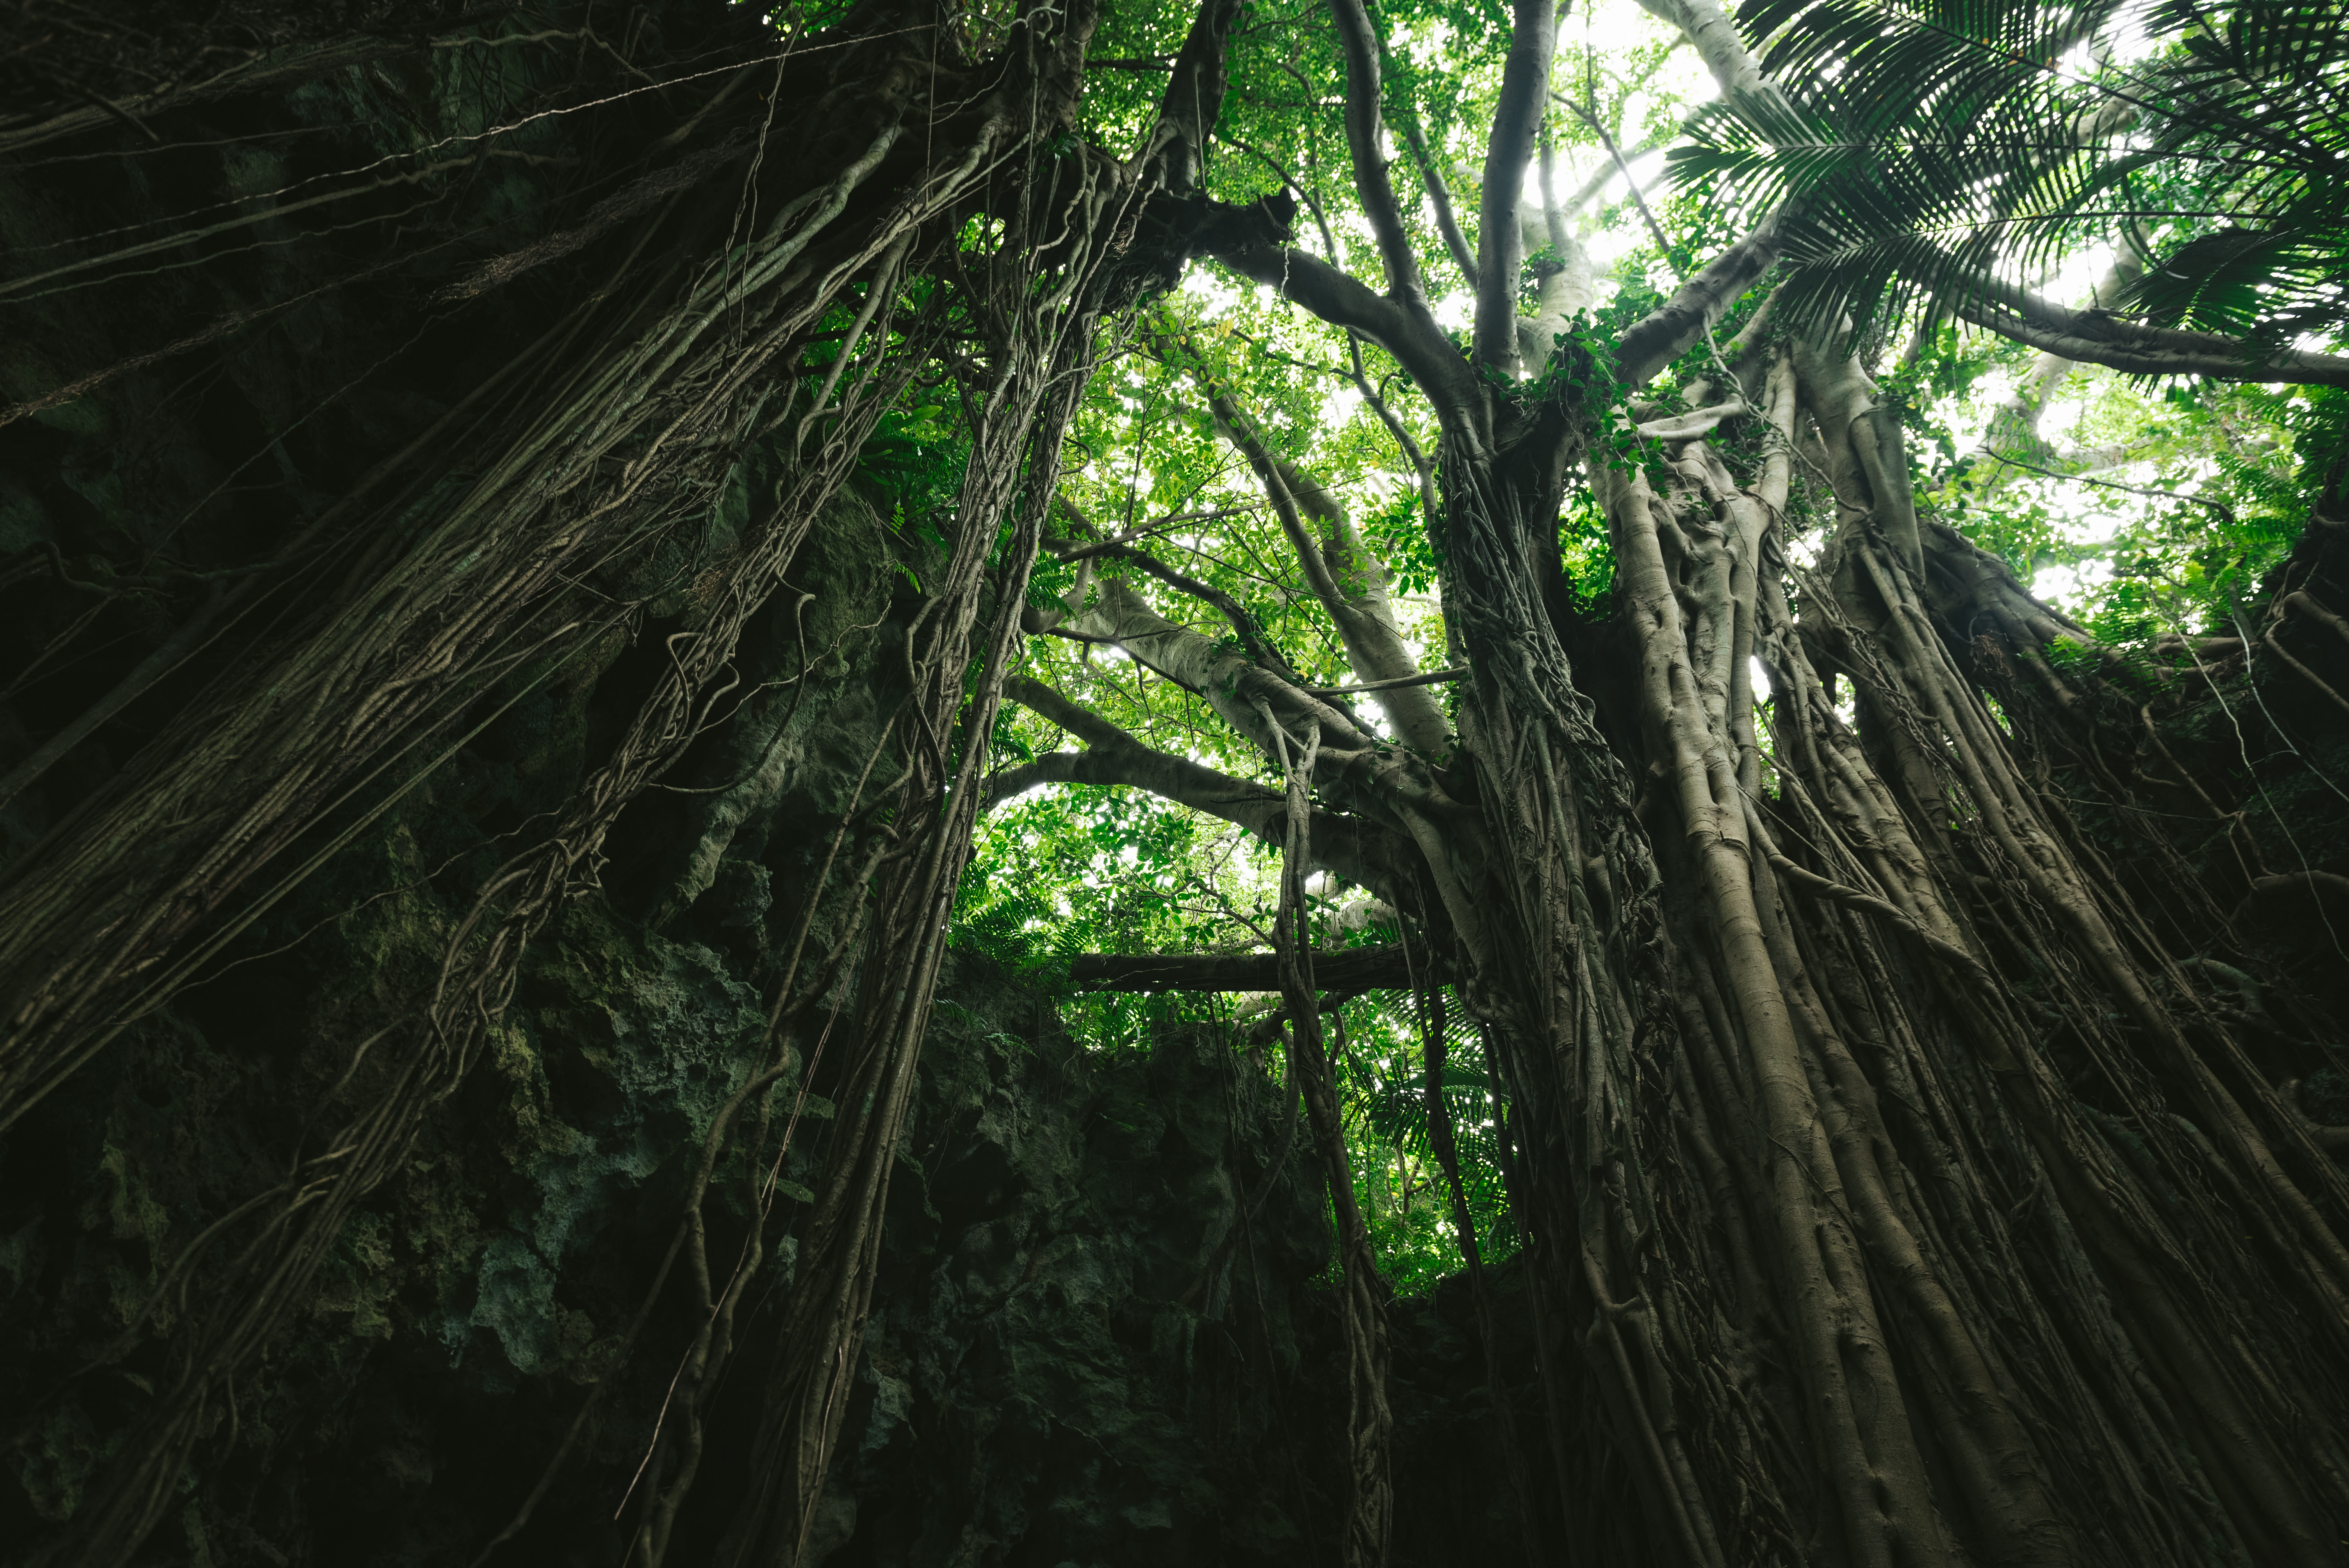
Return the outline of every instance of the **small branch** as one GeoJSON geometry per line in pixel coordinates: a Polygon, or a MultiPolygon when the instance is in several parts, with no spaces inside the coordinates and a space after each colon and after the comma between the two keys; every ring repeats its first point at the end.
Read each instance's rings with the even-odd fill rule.
{"type": "Polygon", "coordinates": [[[1625,181],[1629,194],[1638,209],[1662,258],[1679,273],[1679,268],[1672,261],[1670,242],[1630,169],[1629,162],[1602,122],[1593,112],[1562,94],[1553,91],[1551,97],[1572,112],[1599,137],[1605,150],[1625,181]]]}
{"type": "MultiPolygon", "coordinates": [[[[981,810],[988,810],[1027,789],[1049,783],[1135,788],[1238,827],[1268,845],[1280,845],[1288,806],[1285,793],[1153,748],[1123,728],[1031,678],[1015,676],[1005,681],[1002,695],[1089,744],[1088,751],[1050,753],[988,779],[981,810]]],[[[1371,890],[1391,904],[1423,861],[1416,846],[1364,818],[1314,807],[1310,818],[1313,862],[1341,879],[1371,890]]]]}
{"type": "Polygon", "coordinates": [[[1131,562],[1153,577],[1213,607],[1225,617],[1250,657],[1261,667],[1301,686],[1301,679],[1244,607],[1227,593],[1183,573],[1141,551],[1125,544],[1111,543],[1101,546],[1097,552],[1131,562]]]}
{"type": "Polygon", "coordinates": [[[2223,502],[2203,497],[2101,480],[2080,474],[2069,474],[2047,469],[1993,450],[1987,455],[1999,464],[2021,469],[2050,478],[2109,489],[2153,499],[2165,499],[2190,502],[2211,510],[2231,527],[2237,523],[2236,513],[2223,502]]]}
{"type": "Polygon", "coordinates": [[[1434,161],[1423,132],[1414,115],[1404,121],[1405,139],[1420,169],[1423,185],[1435,213],[1437,228],[1469,289],[1475,292],[1480,284],[1475,258],[1459,226],[1449,191],[1434,161]]]}
{"type": "MultiPolygon", "coordinates": [[[[1599,198],[1608,182],[1616,177],[1620,170],[1619,164],[1611,163],[1602,167],[1578,190],[1560,204],[1561,216],[1572,216],[1599,198]]],[[[1651,142],[1623,156],[1625,161],[1633,162],[1663,149],[1666,144],[1661,142],[1651,142]]]]}
{"type": "Polygon", "coordinates": [[[1064,546],[1064,542],[1046,540],[1043,546],[1059,561],[1070,564],[1097,555],[1112,552],[1136,540],[1143,539],[1180,522],[1212,521],[1237,514],[1262,511],[1261,504],[1250,503],[1198,511],[1171,514],[1098,542],[1080,546],[1064,546]]]}
{"type": "Polygon", "coordinates": [[[1453,668],[1410,676],[1341,686],[1305,688],[1314,695],[1323,696],[1356,694],[1403,687],[1427,686],[1463,678],[1471,673],[1467,668],[1453,668]]]}
{"type": "Polygon", "coordinates": [[[1967,977],[1994,989],[1995,980],[1979,959],[1970,953],[1924,930],[1901,910],[1887,901],[1814,873],[1765,844],[1764,848],[1769,863],[1783,875],[1812,893],[1877,915],[1899,927],[1961,970],[1967,977]]]}

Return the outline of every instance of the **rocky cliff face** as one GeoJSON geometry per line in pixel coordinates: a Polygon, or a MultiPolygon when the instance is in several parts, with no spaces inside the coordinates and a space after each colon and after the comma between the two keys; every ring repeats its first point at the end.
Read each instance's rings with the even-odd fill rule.
{"type": "MultiPolygon", "coordinates": [[[[1325,1417],[1311,1367],[1313,1284],[1329,1245],[1318,1196],[1279,1156],[1281,1125],[1273,1088],[1211,1040],[1170,1037],[1150,1054],[1102,1060],[1045,1026],[1037,999],[965,964],[933,1036],[916,1132],[897,1174],[876,1310],[816,1558],[843,1563],[1294,1562],[1316,1516],[1325,1417]]],[[[189,1480],[179,1540],[158,1540],[156,1562],[438,1563],[468,1561],[527,1494],[594,1377],[617,1381],[583,1462],[563,1475],[510,1561],[616,1562],[626,1527],[614,1522],[691,1325],[662,1314],[616,1372],[617,1343],[654,1264],[694,1126],[725,1086],[730,1043],[758,1036],[756,999],[713,949],[581,919],[548,960],[545,999],[467,1103],[444,1116],[399,1182],[355,1219],[299,1332],[246,1387],[189,1480]]],[[[48,1373],[77,1371],[142,1300],[207,1188],[229,1180],[259,1130],[237,1128],[196,1088],[158,1105],[166,1074],[148,1068],[47,1119],[47,1172],[14,1161],[5,1266],[9,1323],[48,1373]]],[[[15,1446],[7,1539],[25,1545],[76,1507],[79,1487],[158,1373],[136,1353],[74,1377],[15,1446]]],[[[724,1460],[761,1369],[740,1367],[717,1413],[713,1492],[736,1483],[724,1460]]],[[[743,1327],[755,1345],[789,1270],[786,1241],[743,1327]]]]}
{"type": "MultiPolygon", "coordinates": [[[[889,650],[912,607],[898,542],[869,504],[836,505],[745,655],[750,699],[687,760],[671,791],[625,818],[601,890],[574,900],[540,944],[494,1046],[432,1119],[403,1171],[348,1222],[295,1333],[275,1345],[200,1448],[177,1517],[149,1546],[155,1563],[468,1563],[529,1496],[593,1388],[605,1389],[585,1441],[497,1561],[598,1563],[618,1561],[632,1521],[630,1489],[694,1325],[667,1290],[622,1355],[676,1219],[682,1172],[759,1048],[777,959],[890,697],[889,650]]],[[[1170,1032],[1145,1053],[1102,1056],[1065,1035],[1048,999],[968,958],[955,961],[927,1046],[916,1119],[896,1172],[874,1320],[813,1559],[835,1565],[1315,1562],[1334,1551],[1342,1388],[1320,1281],[1331,1246],[1311,1162],[1265,1068],[1207,1033],[1170,1032]]],[[[657,624],[586,667],[490,700],[503,713],[225,954],[215,975],[127,1034],[0,1141],[0,1331],[9,1345],[0,1562],[21,1561],[81,1504],[86,1485],[169,1372],[174,1320],[236,1265],[243,1206],[274,1186],[322,1118],[368,1085],[370,1040],[410,1015],[473,888],[580,771],[658,642],[657,624]]],[[[1463,1300],[1399,1305],[1405,1562],[1452,1563],[1509,1536],[1463,1300]]],[[[736,1488],[792,1244],[785,1238],[751,1291],[699,1490],[717,1502],[736,1488]]],[[[735,1256],[759,1172],[730,1170],[705,1203],[714,1267],[735,1256]]],[[[817,1094],[773,1182],[786,1229],[832,1113],[817,1094]]],[[[675,1561],[707,1562],[722,1547],[687,1522],[675,1561]]]]}
{"type": "MultiPolygon", "coordinates": [[[[758,1051],[777,962],[891,696],[888,655],[911,608],[900,543],[867,503],[835,505],[742,655],[750,697],[616,833],[603,889],[574,900],[541,942],[492,1048],[433,1118],[405,1169],[347,1223],[299,1328],[243,1383],[185,1482],[186,1508],[151,1547],[158,1563],[468,1562],[528,1495],[591,1387],[609,1386],[587,1443],[506,1552],[516,1561],[616,1561],[630,1519],[623,1503],[692,1328],[666,1294],[621,1357],[676,1216],[681,1172],[758,1051]]],[[[897,1173],[875,1319],[819,1554],[848,1563],[1285,1561],[1309,1527],[1312,1464],[1298,1460],[1301,1330],[1328,1246],[1320,1208],[1265,1074],[1206,1038],[1171,1037],[1145,1057],[1097,1057],[1060,1031],[1048,1002],[964,962],[933,1032],[917,1123],[897,1173]]],[[[234,1273],[242,1207],[273,1188],[330,1108],[368,1088],[371,1039],[411,1015],[475,886],[580,772],[660,646],[658,619],[599,662],[486,698],[492,722],[224,954],[217,974],[119,1039],[0,1142],[0,1329],[15,1346],[0,1559],[15,1559],[79,1506],[84,1487],[169,1369],[170,1332],[189,1297],[234,1273]]],[[[752,1292],[702,1488],[722,1493],[791,1257],[787,1239],[752,1292]]],[[[721,1260],[738,1247],[754,1173],[723,1174],[705,1208],[721,1260]]],[[[817,1095],[774,1184],[787,1215],[820,1148],[831,1108],[817,1095]]]]}

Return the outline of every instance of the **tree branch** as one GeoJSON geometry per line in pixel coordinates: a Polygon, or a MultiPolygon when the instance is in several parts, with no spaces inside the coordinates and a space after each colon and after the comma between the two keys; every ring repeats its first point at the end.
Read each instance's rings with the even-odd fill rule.
{"type": "Polygon", "coordinates": [[[1130,545],[1110,543],[1092,548],[1092,552],[1129,562],[1154,578],[1216,609],[1232,626],[1237,638],[1258,664],[1300,684],[1302,679],[1242,605],[1229,594],[1185,573],[1130,545]]]}
{"type": "Polygon", "coordinates": [[[1780,255],[1780,219],[1775,214],[1692,276],[1661,306],[1624,331],[1618,342],[1618,374],[1630,386],[1640,387],[1700,340],[1723,310],[1765,273],[1780,255]]]}
{"type": "MultiPolygon", "coordinates": [[[[1088,743],[1085,752],[1053,752],[989,779],[981,810],[989,810],[1024,790],[1049,783],[1135,788],[1233,824],[1276,847],[1284,842],[1287,808],[1285,792],[1227,775],[1182,758],[1153,749],[1120,727],[1032,678],[1014,677],[1004,682],[1004,696],[1088,743]]],[[[1311,836],[1314,861],[1339,878],[1366,887],[1395,907],[1419,857],[1414,844],[1371,821],[1317,808],[1312,813],[1311,836]]]]}
{"type": "MultiPolygon", "coordinates": [[[[1227,36],[1242,7],[1242,0],[1204,0],[1184,45],[1173,62],[1173,70],[1151,138],[1134,161],[1136,173],[1144,173],[1154,161],[1164,190],[1178,195],[1193,191],[1201,170],[1209,136],[1218,118],[1228,84],[1225,63],[1227,36]]],[[[1097,61],[1088,65],[1116,65],[1145,69],[1140,63],[1097,61]]]]}
{"type": "Polygon", "coordinates": [[[1390,296],[1402,305],[1425,312],[1425,291],[1388,172],[1381,114],[1381,75],[1377,37],[1361,0],[1330,0],[1346,69],[1345,122],[1356,189],[1365,215],[1372,229],[1388,281],[1390,296]]]}
{"type": "Polygon", "coordinates": [[[1239,505],[1165,515],[1095,542],[1081,545],[1064,545],[1062,542],[1047,539],[1042,546],[1062,563],[1071,563],[1112,552],[1164,531],[1178,522],[1211,521],[1262,509],[1253,505],[1239,505]]]}
{"type": "Polygon", "coordinates": [[[2048,469],[1995,451],[1984,454],[1995,462],[2054,479],[2114,490],[2151,499],[2164,499],[2192,503],[2210,510],[2230,527],[2236,525],[2238,521],[2232,508],[2222,502],[2209,498],[2096,479],[2082,473],[2066,473],[2048,469]]]}
{"type": "Polygon", "coordinates": [[[1555,0],[1515,0],[1512,39],[1486,152],[1482,188],[1478,263],[1479,278],[1474,335],[1475,361],[1515,378],[1519,362],[1516,292],[1524,254],[1519,224],[1525,179],[1534,156],[1537,133],[1545,112],[1556,26],[1555,0]]]}
{"type": "Polygon", "coordinates": [[[1206,701],[1237,732],[1273,758],[1278,747],[1274,727],[1299,729],[1308,723],[1318,724],[1333,738],[1323,757],[1337,770],[1367,758],[1376,740],[1350,713],[1309,693],[1297,681],[1157,613],[1124,581],[1113,578],[1102,581],[1093,602],[1068,628],[1070,634],[1113,642],[1131,656],[1206,701]]]}
{"type": "Polygon", "coordinates": [[[1435,214],[1437,228],[1471,292],[1479,287],[1476,261],[1459,226],[1450,193],[1433,156],[1422,128],[1414,116],[1404,120],[1405,139],[1421,171],[1423,185],[1435,214]]]}
{"type": "Polygon", "coordinates": [[[1419,686],[1440,684],[1464,677],[1470,672],[1464,668],[1452,668],[1404,677],[1336,687],[1309,687],[1316,695],[1331,696],[1374,692],[1393,688],[1419,686]]]}
{"type": "Polygon", "coordinates": [[[1637,0],[1642,8],[1678,29],[1695,49],[1715,78],[1724,96],[1734,103],[1742,98],[1764,98],[1784,107],[1784,96],[1764,77],[1732,21],[1710,0],[1637,0]]]}
{"type": "Polygon", "coordinates": [[[1445,755],[1451,748],[1450,727],[1435,699],[1407,678],[1416,674],[1416,662],[1402,643],[1385,589],[1386,569],[1363,542],[1340,501],[1318,481],[1299,470],[1267,444],[1226,390],[1214,379],[1195,348],[1186,344],[1195,377],[1206,394],[1217,431],[1241,453],[1258,478],[1288,537],[1307,583],[1337,629],[1356,677],[1381,693],[1379,703],[1407,744],[1429,755],[1445,755]],[[1307,513],[1319,528],[1318,540],[1306,529],[1307,513]]]}
{"type": "Polygon", "coordinates": [[[1649,204],[1627,159],[1603,123],[1591,110],[1575,103],[1564,95],[1553,93],[1552,97],[1572,111],[1599,138],[1604,150],[1625,181],[1628,193],[1635,204],[1658,248],[1659,255],[1671,265],[1670,242],[1649,204]]]}
{"type": "Polygon", "coordinates": [[[2145,376],[2199,376],[2226,380],[2349,387],[2349,357],[2292,350],[2263,357],[2251,344],[2219,335],[2161,327],[2129,321],[2101,310],[2074,311],[1982,273],[1942,295],[1951,313],[1981,328],[2060,357],[2145,376]]]}
{"type": "MultiPolygon", "coordinates": [[[[1088,989],[1132,992],[1273,992],[1280,989],[1277,954],[1130,955],[1087,954],[1074,957],[1071,978],[1088,989]]],[[[1413,970],[1401,944],[1371,947],[1315,950],[1312,980],[1318,991],[1358,993],[1372,990],[1398,990],[1413,988],[1413,970]]],[[[1441,984],[1446,977],[1440,969],[1428,974],[1429,955],[1419,955],[1423,981],[1441,984]]]]}
{"type": "Polygon", "coordinates": [[[1269,286],[1331,325],[1354,330],[1389,352],[1428,394],[1440,411],[1458,418],[1475,407],[1475,382],[1465,360],[1424,310],[1408,310],[1309,253],[1236,232],[1239,225],[1225,225],[1206,235],[1201,249],[1239,274],[1269,286]]]}
{"type": "Polygon", "coordinates": [[[1572,216],[1599,198],[1607,184],[1620,172],[1627,172],[1622,167],[1663,149],[1668,144],[1661,142],[1651,142],[1622,156],[1620,166],[1614,160],[1605,163],[1572,195],[1560,204],[1559,211],[1563,216],[1572,216]]]}

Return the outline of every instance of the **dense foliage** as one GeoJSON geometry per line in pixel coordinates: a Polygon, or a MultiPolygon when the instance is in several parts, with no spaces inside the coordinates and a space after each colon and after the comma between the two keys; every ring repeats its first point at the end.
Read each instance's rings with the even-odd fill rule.
{"type": "MultiPolygon", "coordinates": [[[[2048,357],[1954,316],[1936,295],[1961,283],[1934,247],[1965,236],[1965,260],[2085,304],[2129,244],[2178,256],[2148,276],[2189,276],[2220,227],[2277,222],[2262,201],[2314,223],[2347,135],[2331,107],[2349,57],[2329,8],[2243,8],[2206,36],[2185,9],[1988,7],[1907,10],[1856,73],[1818,68],[1873,34],[1881,7],[1755,10],[1774,78],[1801,85],[1820,146],[1796,150],[1764,108],[1744,121],[1676,27],[1626,0],[1567,7],[1546,137],[1572,250],[1531,253],[1528,277],[1563,264],[1578,288],[1575,334],[1601,346],[1735,234],[1737,219],[1798,191],[1841,224],[1842,251],[1788,271],[1806,309],[1872,298],[1865,356],[1899,408],[1920,500],[2124,656],[2149,659],[2161,638],[2237,635],[2262,582],[2286,559],[2349,444],[2349,389],[2130,376],[2048,357]],[[2027,181],[2014,164],[2104,105],[2142,108],[2158,88],[2161,118],[2058,161],[2025,202],[2002,195],[1978,211],[1957,198],[2027,181]],[[2291,153],[2292,178],[2225,154],[2251,126],[2291,153]],[[2065,39],[2064,69],[2032,66],[2029,43],[2065,39]],[[2290,130],[2257,99],[2261,81],[2290,94],[2290,130]],[[2220,50],[2276,52],[2258,71],[2220,50]],[[1940,96],[1905,84],[1952,78],[1940,96]]],[[[1071,540],[1128,537],[1242,604],[1300,673],[1332,686],[1348,680],[1346,662],[1246,460],[1215,431],[1207,388],[1230,388],[1274,449],[1340,498],[1386,568],[1404,633],[1429,670],[1450,663],[1436,583],[1438,542],[1396,425],[1431,450],[1434,421],[1392,356],[1209,263],[1149,307],[1131,339],[1094,380],[1076,426],[1060,529],[1071,540]]],[[[1140,790],[1051,785],[996,809],[985,823],[957,917],[958,938],[1061,986],[1078,953],[1245,952],[1266,945],[1274,886],[1267,845],[1140,790]]],[[[1374,267],[1370,230],[1345,170],[1337,49],[1322,6],[1264,5],[1243,23],[1207,186],[1232,201],[1290,192],[1307,245],[1342,266],[1374,267]]],[[[1423,1124],[1396,1107],[1416,1080],[1417,1013],[1366,1000],[1345,1078],[1380,1253],[1406,1289],[1457,1264],[1440,1203],[1427,1203],[1423,1124]]],[[[1490,6],[1383,5],[1392,123],[1416,122],[1444,182],[1471,190],[1504,57],[1506,16],[1490,6]]],[[[1270,779],[1264,759],[1197,697],[1110,647],[1031,641],[1030,669],[1137,736],[1226,771],[1270,779]]],[[[2337,242],[2297,228],[2273,284],[2230,315],[2171,307],[2163,319],[2283,334],[2306,348],[2342,342],[2337,242]]],[[[1150,103],[1148,65],[1173,48],[1174,17],[1112,19],[1101,49],[1124,62],[1088,83],[1094,134],[1114,141],[1150,103]]],[[[1230,1016],[1231,1004],[1071,990],[1066,1016],[1103,1049],[1142,1048],[1164,1019],[1230,1016]]],[[[1594,621],[1607,616],[1612,564],[1604,518],[1578,489],[1559,520],[1560,559],[1594,621]]],[[[1799,484],[1788,519],[1790,546],[1813,549],[1837,519],[1823,485],[1799,484]]],[[[1333,945],[1392,940],[1392,928],[1342,915],[1370,895],[1332,890],[1326,909],[1333,945]]],[[[1018,711],[999,734],[999,758],[1021,762],[1055,744],[1055,726],[1018,711]]],[[[1465,1139],[1482,1216],[1505,1213],[1488,1138],[1465,1139]]],[[[1475,1101],[1495,1088],[1454,1057],[1463,1128],[1490,1123],[1475,1101]]],[[[1465,335],[1468,285],[1438,267],[1438,317],[1465,335]]],[[[1149,586],[1161,612],[1228,636],[1197,601],[1149,586]]],[[[1043,561],[1030,593],[1045,604],[1076,584],[1079,567],[1043,561]]],[[[1431,202],[1405,204],[1422,253],[1443,253],[1431,202]]],[[[1756,290],[1715,329],[1725,342],[1767,291],[1756,290]]],[[[2236,287],[2244,257],[2231,250],[2209,287],[2236,287]]],[[[1713,359],[1698,350],[1675,375],[1704,377],[1713,359]]],[[[1672,407],[1671,376],[1647,396],[1672,407]]]]}

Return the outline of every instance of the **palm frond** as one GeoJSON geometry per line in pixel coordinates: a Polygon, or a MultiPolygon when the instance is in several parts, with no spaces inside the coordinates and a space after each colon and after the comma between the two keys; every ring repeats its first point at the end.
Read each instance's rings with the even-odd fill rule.
{"type": "Polygon", "coordinates": [[[1691,142],[1671,155],[1672,178],[1755,215],[1784,211],[1792,278],[1781,304],[1801,324],[1846,317],[1852,331],[1913,310],[1921,295],[1971,297],[2033,285],[2066,254],[2098,241],[2152,250],[2154,263],[2119,304],[2162,325],[2187,325],[2272,346],[2306,334],[2338,335],[2349,318],[2349,23],[2340,6],[2301,0],[2243,0],[2229,7],[2177,0],[1754,0],[1739,13],[1784,98],[1716,103],[1690,120],[1691,142]]]}

